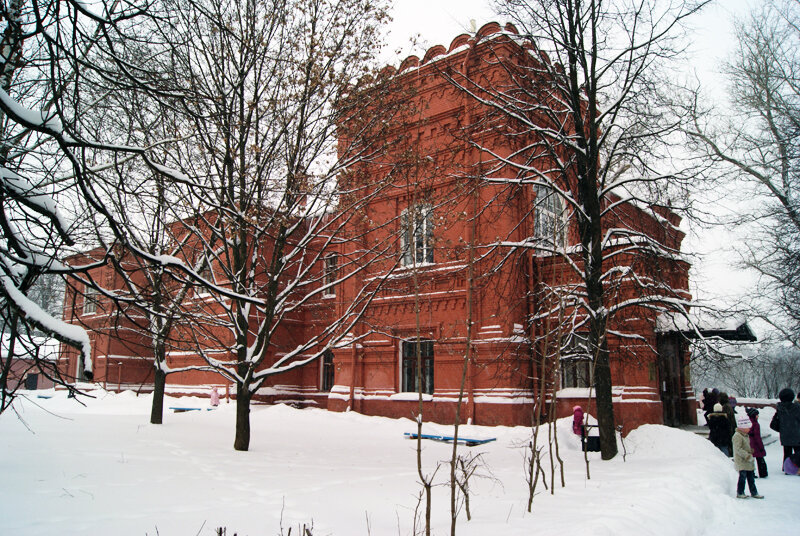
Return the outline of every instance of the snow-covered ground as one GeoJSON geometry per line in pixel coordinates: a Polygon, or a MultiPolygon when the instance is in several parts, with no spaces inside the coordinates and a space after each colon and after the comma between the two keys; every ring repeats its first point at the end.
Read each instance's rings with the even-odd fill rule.
{"type": "MultiPolygon", "coordinates": [[[[214,411],[166,412],[164,426],[148,425],[150,397],[100,392],[84,406],[60,392],[44,391],[52,398],[36,398],[40,391],[16,402],[17,414],[10,410],[0,417],[0,533],[17,535],[212,535],[216,527],[226,526],[228,535],[255,536],[298,533],[297,524],[314,522],[313,535],[410,535],[420,487],[415,468],[415,442],[403,438],[403,432],[415,430],[412,421],[275,406],[253,407],[251,451],[233,451],[234,404],[224,404],[214,411]]],[[[540,485],[531,514],[527,513],[522,447],[531,433],[525,428],[462,426],[462,437],[497,437],[497,441],[462,451],[484,452],[484,477],[472,480],[472,521],[460,520],[459,535],[557,534],[562,535],[746,535],[795,533],[800,525],[800,477],[783,475],[779,469],[780,443],[767,445],[770,478],[755,480],[765,500],[735,500],[736,475],[731,462],[704,438],[693,433],[652,425],[635,430],[623,442],[628,455],[604,463],[592,452],[591,479],[587,480],[578,439],[572,434],[569,420],[559,421],[560,452],[565,462],[566,488],[557,481],[554,495],[540,485]]],[[[443,463],[437,473],[433,499],[434,534],[449,534],[447,470],[443,463]]],[[[451,446],[426,440],[423,455],[428,472],[449,458],[451,446]]],[[[207,399],[168,399],[167,405],[207,407],[207,399]]],[[[767,432],[772,409],[761,410],[761,427],[767,432]]],[[[448,427],[426,424],[426,433],[444,433],[448,427]]]]}

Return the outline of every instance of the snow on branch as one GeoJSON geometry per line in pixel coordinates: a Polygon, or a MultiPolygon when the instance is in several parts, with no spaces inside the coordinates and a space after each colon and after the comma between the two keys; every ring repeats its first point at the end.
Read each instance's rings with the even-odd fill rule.
{"type": "Polygon", "coordinates": [[[80,350],[84,360],[85,371],[92,371],[90,340],[86,331],[76,325],[67,323],[50,315],[21,292],[11,277],[5,274],[0,274],[0,291],[7,300],[22,313],[29,322],[46,333],[67,344],[74,346],[80,350]]]}
{"type": "Polygon", "coordinates": [[[11,97],[4,89],[0,87],[0,107],[5,112],[16,122],[29,129],[48,133],[54,136],[62,135],[63,131],[63,126],[60,120],[56,115],[40,110],[34,110],[26,108],[11,97]]]}

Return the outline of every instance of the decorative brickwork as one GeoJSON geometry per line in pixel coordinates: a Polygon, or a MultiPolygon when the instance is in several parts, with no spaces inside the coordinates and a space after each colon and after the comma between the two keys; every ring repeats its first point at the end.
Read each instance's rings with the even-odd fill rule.
{"type": "MultiPolygon", "coordinates": [[[[532,186],[478,180],[491,165],[498,175],[497,158],[513,158],[514,142],[502,136],[503,124],[493,124],[493,114],[447,80],[453,70],[500,85],[510,76],[502,62],[548,61],[516,43],[514,27],[492,23],[481,28],[476,37],[456,36],[449,48],[431,47],[421,60],[413,56],[403,62],[396,74],[410,107],[381,158],[355,165],[339,178],[344,187],[352,180],[393,185],[364,208],[359,218],[351,218],[347,235],[355,238],[328,247],[337,260],[320,263],[319,270],[342,270],[357,251],[369,250],[371,244],[396,244],[390,252],[377,253],[368,267],[307,304],[302,313],[288,320],[274,343],[276,357],[296,340],[308,340],[341,314],[363,289],[381,287],[348,338],[333,347],[333,387],[323,392],[322,361],[276,376],[253,399],[267,402],[286,401],[338,411],[352,410],[368,414],[412,418],[417,410],[416,393],[403,392],[403,344],[432,340],[432,394],[424,394],[424,419],[447,423],[454,418],[466,348],[468,307],[473,311],[472,358],[467,370],[462,417],[476,424],[530,425],[542,367],[536,336],[545,322],[558,322],[557,314],[542,315],[544,287],[581,285],[566,257],[541,255],[512,243],[534,235],[536,189],[532,186]],[[468,305],[469,242],[474,243],[474,285],[468,305]],[[474,136],[483,136],[481,146],[496,144],[493,156],[475,148],[474,136]]],[[[610,320],[609,330],[615,414],[626,432],[643,423],[694,422],[691,388],[683,374],[685,343],[676,337],[656,334],[656,310],[640,306],[610,320]],[[677,391],[676,409],[667,411],[664,396],[677,391]],[[615,333],[635,333],[637,338],[621,338],[615,333]],[[670,357],[659,356],[659,348],[669,348],[670,357]]],[[[95,380],[111,386],[147,382],[148,355],[153,356],[146,339],[133,329],[111,329],[111,315],[101,300],[96,314],[80,316],[80,300],[67,292],[65,319],[83,322],[94,334],[95,380]]],[[[679,217],[663,207],[642,207],[621,203],[605,226],[634,228],[668,249],[678,251],[683,237],[679,217]]],[[[688,298],[688,264],[683,260],[655,254],[648,258],[624,253],[625,244],[619,242],[613,264],[657,277],[688,298]]],[[[561,379],[547,380],[547,409],[567,417],[576,403],[592,414],[591,390],[581,387],[560,388],[561,379]]],[[[190,371],[168,376],[168,387],[175,392],[190,392],[226,382],[210,372],[190,371]]],[[[168,359],[172,367],[201,363],[193,348],[171,348],[168,359]]],[[[639,290],[622,279],[614,298],[621,301],[637,297],[639,290]]],[[[76,354],[65,348],[61,360],[66,371],[77,371],[76,354]]],[[[95,269],[96,277],[114,286],[116,279],[108,266],[95,269]]],[[[568,247],[575,242],[575,230],[568,226],[564,238],[568,247]]]]}

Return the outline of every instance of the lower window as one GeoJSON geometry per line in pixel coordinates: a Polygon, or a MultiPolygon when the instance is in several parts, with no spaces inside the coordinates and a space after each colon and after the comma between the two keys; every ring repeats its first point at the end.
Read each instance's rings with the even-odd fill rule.
{"type": "Polygon", "coordinates": [[[577,387],[586,388],[591,387],[590,380],[591,361],[589,359],[573,358],[566,358],[561,360],[561,388],[577,387]]]}
{"type": "Polygon", "coordinates": [[[334,353],[327,349],[323,354],[322,363],[322,368],[321,391],[330,391],[334,384],[334,353]]]}
{"type": "Polygon", "coordinates": [[[419,341],[403,341],[402,346],[402,381],[401,390],[404,392],[420,392],[420,387],[417,380],[421,380],[421,392],[429,394],[433,394],[434,381],[433,341],[427,340],[419,341]],[[418,348],[421,360],[422,368],[419,375],[417,368],[417,354],[418,348]]]}
{"type": "Polygon", "coordinates": [[[592,364],[591,355],[588,342],[588,333],[583,333],[573,332],[569,336],[562,350],[561,364],[561,388],[570,388],[575,387],[586,388],[591,387],[591,370],[592,364]]]}

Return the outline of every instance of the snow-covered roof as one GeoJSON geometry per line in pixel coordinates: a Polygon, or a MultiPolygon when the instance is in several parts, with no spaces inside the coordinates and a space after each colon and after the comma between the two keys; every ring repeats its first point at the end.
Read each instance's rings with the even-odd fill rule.
{"type": "MultiPolygon", "coordinates": [[[[57,339],[41,336],[35,336],[30,338],[24,337],[18,340],[14,350],[14,357],[20,359],[32,358],[31,352],[35,349],[32,346],[38,349],[39,355],[39,359],[53,361],[57,360],[60,350],[60,343],[57,339]]],[[[10,334],[4,332],[0,338],[0,351],[7,356],[10,346],[10,334]]]]}
{"type": "Polygon", "coordinates": [[[701,317],[697,315],[682,315],[674,313],[663,313],[656,318],[656,333],[680,333],[690,339],[715,337],[727,340],[755,342],[757,338],[743,317],[733,317],[725,319],[701,317]]]}

